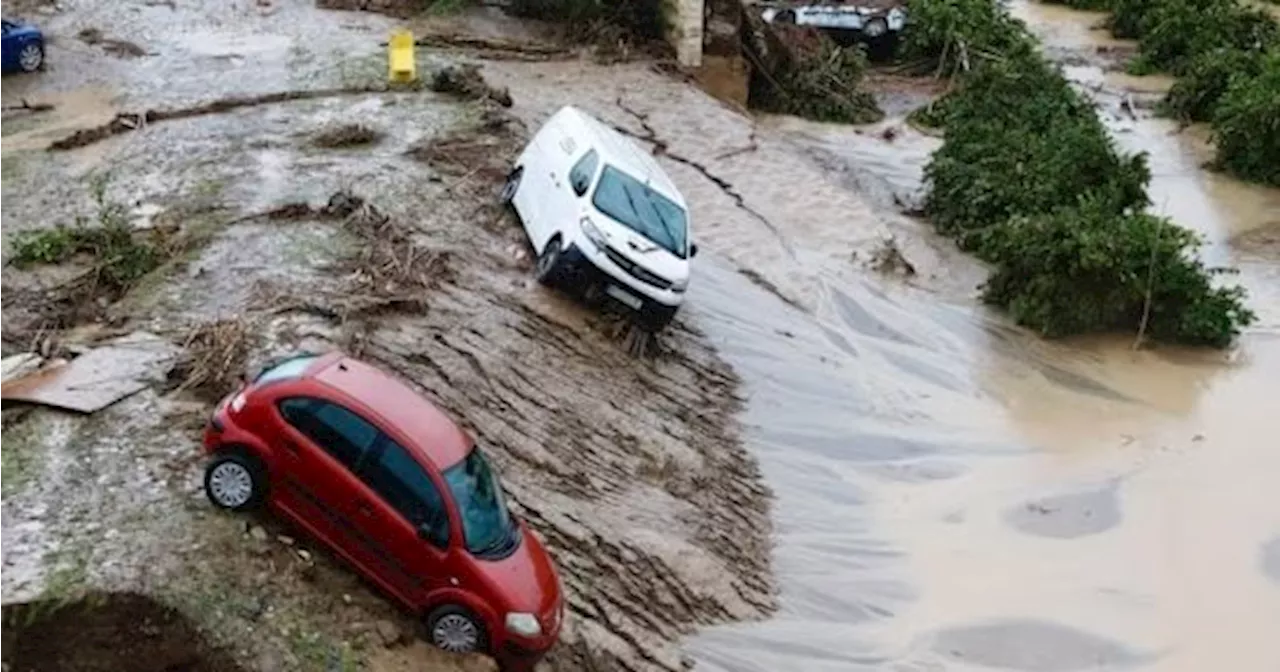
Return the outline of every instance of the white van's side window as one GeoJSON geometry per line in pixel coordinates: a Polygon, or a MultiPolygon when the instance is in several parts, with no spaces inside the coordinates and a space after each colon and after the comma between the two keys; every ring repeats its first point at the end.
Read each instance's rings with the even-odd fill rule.
{"type": "Polygon", "coordinates": [[[573,167],[570,172],[569,178],[571,186],[575,194],[580,197],[585,195],[598,166],[598,154],[593,148],[579,160],[573,167]]]}

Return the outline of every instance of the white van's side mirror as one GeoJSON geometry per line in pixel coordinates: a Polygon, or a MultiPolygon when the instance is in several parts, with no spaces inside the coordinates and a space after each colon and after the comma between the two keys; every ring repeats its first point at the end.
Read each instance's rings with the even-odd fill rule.
{"type": "Polygon", "coordinates": [[[697,256],[698,252],[698,245],[695,243],[690,243],[689,250],[689,255],[691,258],[697,256]]]}

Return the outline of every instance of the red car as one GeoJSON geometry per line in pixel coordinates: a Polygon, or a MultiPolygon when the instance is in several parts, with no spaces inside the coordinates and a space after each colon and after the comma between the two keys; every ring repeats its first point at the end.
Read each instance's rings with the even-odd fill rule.
{"type": "Polygon", "coordinates": [[[238,511],[266,505],[321,540],[387,592],[424,617],[431,642],[453,652],[490,652],[507,668],[530,668],[557,640],[563,613],[561,586],[549,554],[527,527],[508,512],[500,483],[475,441],[437,408],[396,379],[371,366],[336,352],[324,356],[305,354],[274,363],[218,405],[206,430],[203,448],[213,456],[204,477],[206,494],[217,507],[238,511]]]}

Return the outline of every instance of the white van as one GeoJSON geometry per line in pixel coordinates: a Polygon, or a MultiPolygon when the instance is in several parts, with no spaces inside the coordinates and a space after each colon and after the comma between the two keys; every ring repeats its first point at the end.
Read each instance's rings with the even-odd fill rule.
{"type": "Polygon", "coordinates": [[[567,105],[548,119],[518,158],[501,195],[515,209],[538,256],[537,275],[542,283],[577,292],[589,300],[605,296],[637,313],[641,325],[656,332],[668,324],[683,301],[689,280],[689,261],[698,251],[691,241],[688,211],[684,198],[653,157],[624,136],[582,111],[567,105]]]}

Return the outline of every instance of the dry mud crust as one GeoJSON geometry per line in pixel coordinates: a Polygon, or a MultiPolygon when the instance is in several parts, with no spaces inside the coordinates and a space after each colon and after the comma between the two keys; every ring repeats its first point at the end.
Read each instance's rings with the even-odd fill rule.
{"type": "Polygon", "coordinates": [[[37,602],[6,605],[4,609],[3,662],[8,672],[176,672],[244,672],[227,655],[206,645],[196,628],[176,611],[142,595],[96,593],[69,604],[37,602]]]}

